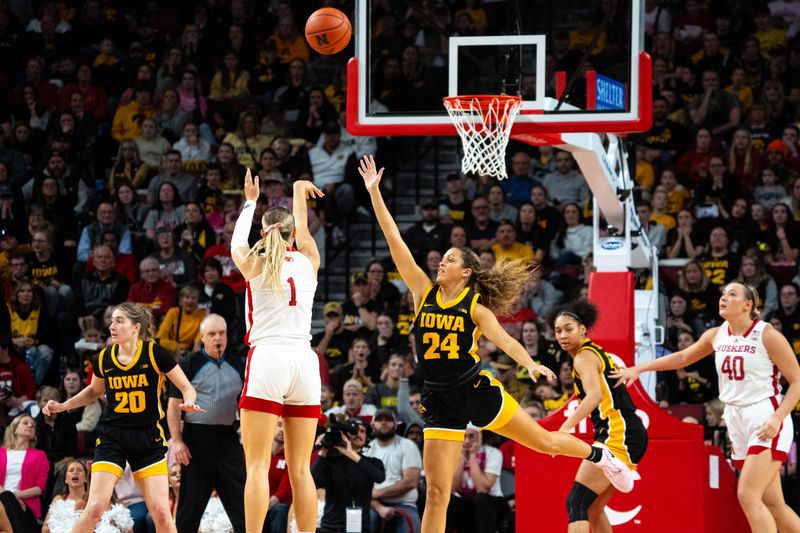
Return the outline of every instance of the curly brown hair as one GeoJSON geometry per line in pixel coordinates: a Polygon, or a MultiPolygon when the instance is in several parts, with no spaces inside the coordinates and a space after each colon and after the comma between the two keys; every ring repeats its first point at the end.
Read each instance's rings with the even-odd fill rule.
{"type": "Polygon", "coordinates": [[[496,315],[501,316],[508,315],[516,309],[526,282],[534,270],[527,262],[520,260],[511,260],[507,258],[500,258],[490,270],[481,270],[478,256],[471,248],[458,248],[464,267],[472,269],[472,274],[466,284],[481,295],[481,303],[496,315]]]}

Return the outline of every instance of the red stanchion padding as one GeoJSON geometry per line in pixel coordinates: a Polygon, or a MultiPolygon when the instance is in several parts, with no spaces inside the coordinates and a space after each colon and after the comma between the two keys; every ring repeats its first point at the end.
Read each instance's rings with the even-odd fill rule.
{"type": "MultiPolygon", "coordinates": [[[[615,532],[671,533],[678,531],[689,533],[745,533],[749,530],[736,496],[736,479],[732,469],[718,448],[704,445],[702,425],[683,423],[653,403],[638,383],[628,390],[648,431],[649,442],[647,451],[637,470],[643,478],[636,482],[634,490],[628,494],[617,493],[611,500],[606,511],[615,532]]],[[[517,444],[515,449],[517,533],[535,533],[565,531],[567,525],[566,500],[579,465],[580,460],[561,457],[552,458],[532,451],[517,444]],[[518,513],[529,510],[525,519],[518,513]]],[[[548,430],[557,430],[578,404],[574,397],[567,405],[539,422],[548,430]]],[[[593,427],[588,419],[576,428],[576,436],[588,442],[593,441],[593,427]]]]}
{"type": "MultiPolygon", "coordinates": [[[[642,480],[636,482],[635,490],[628,494],[615,494],[605,511],[615,532],[674,533],[678,531],[688,533],[699,533],[709,531],[740,531],[744,533],[748,529],[705,529],[703,493],[702,485],[704,469],[702,441],[691,440],[652,441],[641,467],[642,480]]],[[[566,500],[580,461],[561,457],[552,458],[535,453],[517,444],[517,482],[516,505],[517,512],[516,529],[517,533],[540,533],[563,532],[567,530],[566,500]]],[[[738,505],[734,497],[732,505],[738,505]]]]}
{"type": "Polygon", "coordinates": [[[746,532],[750,531],[744,514],[739,504],[736,492],[737,480],[734,470],[730,466],[719,447],[706,445],[706,452],[708,467],[704,487],[704,500],[706,504],[705,523],[707,532],[746,532]]]}
{"type": "Polygon", "coordinates": [[[633,365],[633,357],[635,345],[634,322],[634,297],[635,281],[631,272],[594,272],[590,274],[589,293],[589,299],[598,309],[598,321],[589,332],[589,337],[608,352],[616,354],[623,359],[626,365],[633,365]]]}
{"type": "MultiPolygon", "coordinates": [[[[746,533],[749,529],[736,497],[736,479],[733,471],[718,448],[704,445],[703,426],[684,423],[657,406],[637,383],[628,390],[648,432],[649,442],[647,452],[637,467],[642,479],[636,482],[634,490],[628,494],[616,493],[605,510],[616,533],[672,533],[678,531],[685,533],[746,533]]],[[[517,533],[538,533],[567,531],[566,499],[580,463],[579,459],[545,456],[516,444],[515,453],[517,533]]],[[[593,273],[590,282],[589,298],[599,309],[599,321],[590,332],[591,339],[629,364],[633,364],[634,355],[633,314],[633,276],[629,273],[593,273]]],[[[578,405],[577,399],[573,398],[562,408],[541,421],[542,426],[551,431],[557,430],[578,405]]],[[[576,436],[588,442],[593,441],[593,427],[588,418],[574,429],[576,436]]]]}

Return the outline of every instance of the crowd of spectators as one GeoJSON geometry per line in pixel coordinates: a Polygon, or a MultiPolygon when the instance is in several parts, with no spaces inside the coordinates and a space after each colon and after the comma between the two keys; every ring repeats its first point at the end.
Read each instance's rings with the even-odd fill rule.
{"type": "MultiPolygon", "coordinates": [[[[310,203],[309,226],[322,252],[343,246],[349,223],[369,216],[355,163],[361,155],[377,152],[391,168],[406,150],[392,140],[351,136],[345,129],[346,62],[352,48],[332,57],[313,53],[305,42],[301,26],[318,2],[268,1],[183,2],[173,7],[101,0],[22,2],[0,0],[0,277],[5,301],[0,310],[0,427],[5,428],[1,509],[21,501],[41,523],[53,501],[85,501],[87,460],[92,456],[101,404],[47,418],[39,409],[48,399],[73,397],[91,379],[93,359],[107,342],[111,306],[128,300],[148,306],[159,321],[158,342],[184,361],[191,379],[208,379],[197,362],[211,314],[228,347],[212,357],[234,387],[244,352],[244,280],[231,260],[229,245],[241,198],[238,190],[247,167],[262,178],[251,240],[257,239],[260,214],[272,205],[292,206],[287,190],[296,179],[312,179],[327,195],[310,203]]],[[[636,146],[637,213],[642,227],[664,259],[683,260],[662,278],[666,312],[663,354],[686,346],[718,321],[716,302],[721,285],[738,278],[759,288],[761,316],[783,332],[800,354],[800,129],[800,2],[745,3],[741,0],[667,2],[645,1],[646,48],[653,58],[653,126],[649,132],[628,137],[636,146]]],[[[534,382],[491,343],[479,342],[480,364],[498,378],[534,419],[563,407],[573,392],[570,357],[560,349],[545,319],[555,304],[585,294],[592,265],[591,193],[574,159],[568,152],[511,143],[508,153],[509,180],[453,173],[441,178],[442,196],[422,199],[419,220],[403,234],[417,261],[434,279],[444,250],[452,246],[471,246],[488,269],[500,258],[521,259],[541,267],[526,285],[519,311],[500,320],[536,360],[559,375],[557,386],[534,382]]],[[[319,487],[327,489],[320,530],[340,530],[357,500],[364,530],[380,530],[382,522],[403,531],[418,531],[424,502],[420,389],[411,325],[416,312],[392,262],[379,257],[348,279],[348,299],[324,303],[324,328],[311,338],[321,362],[323,411],[351,437],[349,445],[323,446],[312,472],[319,487]]],[[[447,35],[487,34],[496,2],[454,1],[406,6],[377,0],[372,40],[374,109],[404,111],[436,99],[447,35]]],[[[513,526],[513,449],[491,434],[468,429],[449,519],[458,531],[492,531],[513,526]]],[[[211,482],[211,472],[192,473],[181,491],[180,479],[192,462],[187,455],[204,424],[219,425],[202,417],[169,426],[175,435],[171,473],[173,506],[180,519],[214,530],[226,514],[234,523],[241,518],[230,502],[242,472],[219,471],[230,480],[211,482]],[[218,491],[206,510],[180,508],[209,498],[193,493],[198,475],[218,491]]],[[[659,377],[658,400],[663,404],[705,404],[709,440],[722,445],[715,368],[707,361],[659,377]]],[[[603,17],[602,7],[595,18],[549,36],[548,61],[558,70],[573,70],[603,17]]],[[[280,431],[273,448],[269,529],[283,532],[292,520],[280,431]]],[[[137,533],[147,527],[147,512],[128,471],[117,488],[117,499],[129,509],[137,533]]],[[[613,38],[606,29],[587,57],[595,69],[613,68],[613,38]]],[[[353,15],[352,0],[326,3],[353,15]]],[[[784,472],[796,478],[796,448],[784,472]]],[[[232,411],[213,415],[235,426],[232,411]]]]}

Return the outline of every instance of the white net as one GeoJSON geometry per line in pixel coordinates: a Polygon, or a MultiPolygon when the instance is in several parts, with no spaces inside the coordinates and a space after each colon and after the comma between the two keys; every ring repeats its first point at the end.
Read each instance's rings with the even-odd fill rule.
{"type": "Polygon", "coordinates": [[[462,173],[474,173],[490,175],[502,179],[507,178],[505,156],[507,146],[512,126],[521,106],[522,100],[519,96],[496,95],[492,96],[460,96],[444,98],[444,104],[461,138],[463,151],[462,173]]]}

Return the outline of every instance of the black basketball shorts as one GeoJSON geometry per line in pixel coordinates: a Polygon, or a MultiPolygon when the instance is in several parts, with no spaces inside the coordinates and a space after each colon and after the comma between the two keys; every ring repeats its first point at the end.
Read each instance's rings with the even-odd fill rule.
{"type": "Polygon", "coordinates": [[[135,480],[155,475],[168,475],[168,470],[166,460],[168,449],[162,426],[158,423],[154,426],[139,428],[123,428],[100,424],[98,428],[98,435],[96,448],[92,465],[92,473],[99,472],[109,472],[120,478],[125,468],[126,462],[130,464],[135,480]]]}
{"type": "Polygon", "coordinates": [[[423,389],[421,404],[422,417],[425,424],[424,433],[425,439],[434,439],[462,441],[466,427],[470,423],[482,429],[494,430],[506,425],[519,407],[518,402],[504,390],[501,383],[492,376],[490,372],[484,370],[468,381],[453,388],[442,390],[423,389]]]}

